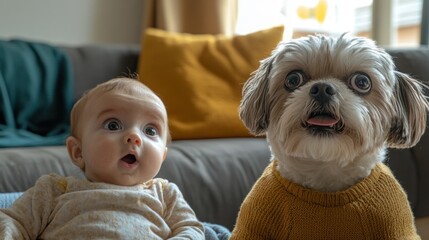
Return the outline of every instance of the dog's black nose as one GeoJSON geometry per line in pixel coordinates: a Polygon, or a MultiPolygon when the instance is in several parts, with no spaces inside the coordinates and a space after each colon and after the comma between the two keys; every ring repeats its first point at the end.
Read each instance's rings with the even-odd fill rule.
{"type": "Polygon", "coordinates": [[[322,104],[326,103],[336,94],[336,90],[335,89],[331,84],[327,83],[317,83],[313,85],[310,90],[310,96],[314,98],[314,99],[322,104]]]}

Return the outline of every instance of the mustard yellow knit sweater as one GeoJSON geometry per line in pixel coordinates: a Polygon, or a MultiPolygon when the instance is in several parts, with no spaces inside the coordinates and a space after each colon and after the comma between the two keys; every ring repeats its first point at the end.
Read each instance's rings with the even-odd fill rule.
{"type": "Polygon", "coordinates": [[[378,240],[387,239],[420,239],[416,232],[413,215],[404,191],[392,174],[389,168],[383,164],[378,164],[369,176],[359,183],[344,191],[333,193],[320,192],[302,187],[281,177],[276,167],[277,162],[273,161],[265,170],[242,204],[237,221],[230,240],[243,239],[247,240],[282,239],[301,239],[305,240],[326,239],[345,239],[349,240],[370,239],[378,240]]]}

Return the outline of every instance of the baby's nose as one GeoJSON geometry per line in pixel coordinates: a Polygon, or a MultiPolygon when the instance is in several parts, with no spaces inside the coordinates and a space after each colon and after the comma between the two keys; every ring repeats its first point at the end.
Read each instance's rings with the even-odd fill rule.
{"type": "Polygon", "coordinates": [[[142,143],[141,137],[137,134],[133,132],[129,134],[126,138],[126,143],[130,144],[134,144],[140,146],[142,143]]]}

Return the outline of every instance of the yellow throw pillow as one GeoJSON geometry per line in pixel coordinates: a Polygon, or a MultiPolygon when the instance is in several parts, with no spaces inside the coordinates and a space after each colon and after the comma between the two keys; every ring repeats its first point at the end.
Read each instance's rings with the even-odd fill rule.
{"type": "Polygon", "coordinates": [[[157,29],[147,29],[142,39],[142,51],[139,58],[138,71],[140,80],[160,96],[166,106],[168,114],[170,131],[173,139],[188,139],[234,137],[250,137],[248,131],[240,120],[238,114],[238,108],[241,98],[243,85],[253,71],[257,69],[261,60],[269,56],[271,52],[282,38],[284,26],[280,26],[244,35],[229,37],[218,35],[195,35],[180,33],[172,33],[157,29]]]}

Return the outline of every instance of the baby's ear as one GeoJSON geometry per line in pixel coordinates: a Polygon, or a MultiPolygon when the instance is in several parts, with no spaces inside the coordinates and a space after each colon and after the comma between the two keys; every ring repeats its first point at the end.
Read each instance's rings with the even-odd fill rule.
{"type": "Polygon", "coordinates": [[[82,156],[82,152],[81,143],[76,137],[70,136],[66,139],[66,146],[70,157],[73,163],[81,169],[83,170],[85,166],[85,163],[82,156]]]}
{"type": "Polygon", "coordinates": [[[413,147],[420,139],[426,128],[426,124],[427,112],[429,108],[429,104],[423,92],[423,87],[424,85],[417,80],[405,74],[399,72],[395,72],[397,80],[397,83],[395,87],[394,97],[393,101],[396,113],[396,118],[393,120],[391,129],[388,136],[388,146],[395,148],[406,148],[413,147]]]}

